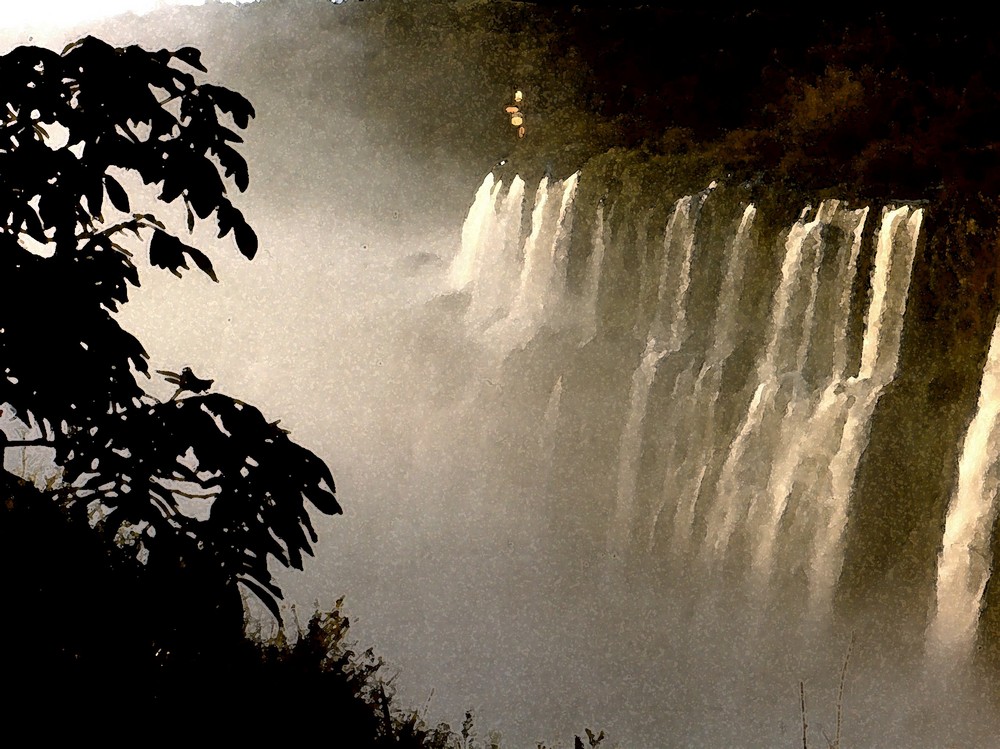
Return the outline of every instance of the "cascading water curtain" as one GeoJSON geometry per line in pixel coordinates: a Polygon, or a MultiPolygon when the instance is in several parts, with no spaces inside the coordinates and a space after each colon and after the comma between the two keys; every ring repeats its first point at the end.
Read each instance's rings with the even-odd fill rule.
{"type": "MultiPolygon", "coordinates": [[[[656,278],[640,282],[639,289],[656,289],[655,308],[639,329],[641,353],[632,373],[613,472],[616,476],[608,537],[612,550],[652,549],[659,535],[669,539],[668,547],[714,569],[734,553],[732,540],[739,533],[748,581],[761,594],[771,590],[779,559],[789,558],[808,581],[810,610],[819,616],[828,610],[841,569],[843,537],[855,476],[869,437],[872,416],[884,389],[895,378],[911,274],[924,212],[907,206],[887,207],[866,235],[871,211],[831,199],[805,209],[783,236],[784,255],[764,320],[750,296],[749,259],[770,252],[771,238],[754,233],[757,211],[753,205],[719,205],[734,214],[731,232],[722,238],[702,228],[701,216],[718,191],[714,182],[706,190],[676,200],[654,253],[656,278]],[[751,328],[765,333],[742,387],[743,409],[726,427],[717,419],[729,359],[751,328]],[[852,372],[847,337],[864,236],[875,239],[859,363],[852,372]],[[639,496],[643,457],[652,427],[659,428],[660,474],[650,480],[663,489],[651,499],[639,496]],[[696,306],[692,294],[717,294],[715,307],[696,306]],[[666,386],[654,409],[650,395],[662,377],[666,386]],[[695,292],[695,268],[712,279],[695,292]]],[[[506,188],[489,174],[479,189],[464,226],[462,247],[451,268],[451,284],[472,294],[467,318],[502,356],[531,340],[543,326],[571,331],[584,342],[600,334],[597,300],[609,254],[623,252],[599,201],[590,234],[589,255],[579,292],[569,293],[567,275],[578,173],[563,181],[542,179],[531,199],[518,176],[506,188]],[[567,314],[579,316],[574,326],[565,325],[567,314]]],[[[544,432],[554,441],[563,382],[560,378],[549,401],[544,432]]],[[[623,216],[619,226],[637,225],[645,217],[623,216]]]]}
{"type": "Polygon", "coordinates": [[[948,509],[942,549],[939,557],[936,591],[936,608],[929,631],[928,644],[931,656],[945,663],[965,662],[973,656],[984,593],[992,571],[993,559],[991,547],[998,507],[997,502],[1000,485],[1000,320],[998,320],[992,338],[982,379],[976,412],[965,436],[959,464],[958,482],[948,509]]]}

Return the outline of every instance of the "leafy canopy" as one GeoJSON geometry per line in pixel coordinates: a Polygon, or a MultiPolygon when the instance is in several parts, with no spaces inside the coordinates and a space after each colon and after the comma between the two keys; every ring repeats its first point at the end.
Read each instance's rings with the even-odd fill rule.
{"type": "Polygon", "coordinates": [[[6,288],[0,299],[0,398],[41,424],[65,474],[58,492],[70,510],[152,562],[208,563],[254,590],[277,616],[279,592],[267,569],[268,556],[299,569],[316,538],[304,502],[327,514],[341,512],[327,466],[251,406],[221,394],[190,395],[162,402],[145,393],[135,375],[149,375],[146,353],[138,340],[120,326],[114,315],[140,280],[127,239],[148,253],[150,265],[180,275],[191,266],[217,280],[211,259],[150,213],[134,212],[129,193],[108,170],[113,167],[135,173],[167,203],[183,200],[189,233],[199,221],[213,220],[220,239],[231,235],[239,252],[252,260],[258,248],[258,237],[228,195],[231,186],[242,192],[249,184],[248,165],[236,147],[255,110],[241,94],[198,79],[206,71],[197,48],[149,51],[137,46],[118,48],[89,36],[58,52],[36,47],[19,47],[0,58],[0,271],[6,288]]]}

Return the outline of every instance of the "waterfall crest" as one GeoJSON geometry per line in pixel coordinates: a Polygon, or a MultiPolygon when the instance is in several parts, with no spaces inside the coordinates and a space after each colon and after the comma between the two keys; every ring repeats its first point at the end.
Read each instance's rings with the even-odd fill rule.
{"type": "Polygon", "coordinates": [[[461,250],[450,266],[449,281],[454,290],[472,292],[466,320],[476,329],[486,331],[486,336],[501,354],[525,345],[544,324],[553,324],[562,316],[566,286],[569,243],[573,224],[573,204],[578,174],[561,181],[543,177],[535,190],[527,235],[522,239],[527,186],[519,176],[514,176],[506,192],[490,173],[481,185],[463,227],[461,250]]]}

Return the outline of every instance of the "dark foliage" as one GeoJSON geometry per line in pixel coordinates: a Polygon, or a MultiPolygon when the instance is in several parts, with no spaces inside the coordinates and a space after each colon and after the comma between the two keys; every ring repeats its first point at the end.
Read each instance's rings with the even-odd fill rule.
{"type": "Polygon", "coordinates": [[[323,513],[339,513],[332,475],[319,457],[293,442],[255,408],[220,394],[202,395],[213,383],[196,378],[187,367],[175,398],[164,404],[145,394],[134,376],[149,371],[140,341],[121,328],[113,314],[140,280],[124,238],[146,239],[150,265],[180,275],[190,264],[217,281],[211,258],[186,243],[152,214],[132,212],[131,197],[110,169],[124,170],[159,188],[159,200],[185,203],[189,232],[197,221],[213,218],[220,238],[232,235],[239,251],[249,259],[257,252],[257,236],[228,195],[227,180],[241,191],[248,187],[248,166],[235,147],[255,110],[241,94],[197,79],[205,71],[196,48],[148,51],[136,46],[116,48],[89,36],[59,53],[23,46],[0,58],[0,262],[7,289],[0,299],[0,399],[43,424],[65,478],[57,493],[80,525],[96,524],[109,546],[128,545],[154,568],[197,569],[200,579],[216,579],[234,617],[242,618],[235,582],[246,585],[278,616],[279,591],[268,574],[268,557],[299,569],[316,538],[305,506],[306,500],[323,513]]]}
{"type": "Polygon", "coordinates": [[[78,432],[67,438],[68,456],[64,470],[80,478],[63,492],[71,509],[83,522],[96,501],[109,516],[96,524],[111,542],[125,532],[125,542],[144,548],[151,560],[174,559],[181,548],[186,562],[192,557],[209,560],[228,577],[244,583],[280,618],[276,603],[281,591],[271,582],[267,567],[268,556],[297,569],[303,569],[303,554],[317,540],[304,501],[329,514],[341,511],[333,495],[334,480],[325,464],[309,451],[295,443],[275,424],[267,422],[258,409],[216,393],[163,402],[148,402],[101,422],[102,456],[94,463],[91,434],[78,432]],[[185,500],[204,506],[207,517],[185,516],[179,504],[185,500]]]}
{"type": "Polygon", "coordinates": [[[146,355],[138,341],[120,328],[111,313],[128,300],[128,286],[140,283],[130,252],[117,242],[124,233],[150,231],[149,262],[178,274],[192,263],[214,277],[210,258],[173,235],[151,214],[132,213],[128,194],[108,170],[115,167],[137,173],[145,183],[159,185],[161,201],[184,200],[191,224],[214,214],[220,238],[232,233],[241,252],[251,258],[257,251],[257,236],[228,196],[223,177],[230,177],[241,190],[248,186],[247,164],[233,147],[243,139],[219,117],[228,112],[237,128],[246,127],[254,109],[237,93],[199,82],[187,68],[204,71],[197,49],[148,52],[134,45],[120,50],[90,36],[68,47],[61,55],[42,48],[20,47],[0,58],[3,122],[0,131],[0,210],[3,272],[10,288],[2,300],[0,346],[6,377],[0,381],[0,400],[14,403],[51,423],[82,425],[100,420],[111,407],[131,407],[140,393],[130,370],[147,373],[146,355]],[[45,258],[22,247],[25,237],[47,246],[51,256],[45,258]],[[54,148],[53,122],[68,130],[64,146],[54,148]],[[110,209],[122,215],[113,223],[104,219],[110,209]]]}
{"type": "Polygon", "coordinates": [[[430,727],[417,715],[392,706],[393,686],[383,674],[382,661],[370,650],[359,650],[349,637],[349,622],[339,608],[313,616],[293,643],[280,638],[263,641],[244,638],[241,623],[230,616],[228,595],[238,597],[235,586],[223,586],[204,569],[189,569],[190,574],[136,563],[124,550],[109,548],[97,534],[81,533],[77,523],[35,489],[3,474],[0,479],[0,565],[0,593],[8,607],[0,621],[0,667],[3,673],[0,700],[7,735],[30,737],[30,741],[96,739],[107,745],[212,737],[255,745],[276,738],[317,741],[361,749],[388,747],[457,749],[458,739],[446,726],[430,727]]]}
{"type": "Polygon", "coordinates": [[[711,178],[729,177],[783,184],[797,190],[839,189],[838,195],[869,200],[930,199],[953,195],[996,194],[1000,180],[1000,99],[997,86],[1000,57],[993,12],[934,8],[917,14],[908,7],[859,9],[842,5],[761,8],[728,4],[683,4],[629,0],[530,0],[512,4],[504,17],[505,33],[536,33],[549,49],[544,64],[562,72],[563,60],[573,60],[572,71],[582,82],[580,100],[588,114],[588,128],[606,123],[609,144],[679,157],[704,152],[713,167],[711,178]]]}
{"type": "MultiPolygon", "coordinates": [[[[43,443],[53,446],[63,479],[46,493],[0,470],[0,594],[7,614],[0,621],[0,702],[8,732],[30,732],[31,738],[95,738],[116,743],[147,738],[154,718],[158,738],[197,735],[260,742],[262,735],[333,740],[338,746],[454,747],[454,734],[390,707],[392,689],[372,651],[358,652],[346,638],[349,623],[338,609],[313,618],[294,643],[245,638],[240,582],[281,618],[267,560],[298,568],[317,539],[306,504],[328,515],[341,512],[328,466],[251,405],[211,391],[213,382],[190,371],[162,372],[178,391],[164,403],[144,393],[135,376],[148,370],[143,348],[112,316],[140,279],[120,234],[147,238],[150,264],[180,274],[189,262],[215,280],[212,262],[205,253],[184,243],[151,213],[133,213],[129,194],[108,170],[117,166],[161,187],[160,200],[186,202],[189,226],[214,214],[220,238],[233,233],[238,250],[251,258],[258,247],[254,232],[227,196],[225,178],[246,189],[247,165],[232,146],[241,139],[219,116],[227,113],[237,128],[246,128],[254,109],[240,94],[197,81],[189,69],[205,72],[197,50],[116,49],[89,37],[59,53],[22,47],[0,58],[0,86],[7,113],[0,135],[0,257],[8,287],[0,302],[0,397],[43,428],[43,443]],[[57,145],[49,133],[61,127],[69,134],[57,145]],[[267,695],[265,701],[247,701],[256,689],[267,695]]],[[[0,449],[23,445],[1,437],[0,449]]]]}

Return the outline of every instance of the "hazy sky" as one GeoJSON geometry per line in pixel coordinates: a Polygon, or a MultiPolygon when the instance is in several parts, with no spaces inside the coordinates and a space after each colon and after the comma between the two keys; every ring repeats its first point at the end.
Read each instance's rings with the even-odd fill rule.
{"type": "MultiPolygon", "coordinates": [[[[111,18],[129,13],[143,15],[168,6],[204,6],[207,0],[94,0],[90,2],[82,3],[71,0],[39,0],[31,3],[21,3],[5,9],[1,25],[7,29],[30,28],[63,28],[79,23],[111,18]]],[[[214,1],[232,4],[242,4],[258,0],[216,0],[214,1]]]]}

